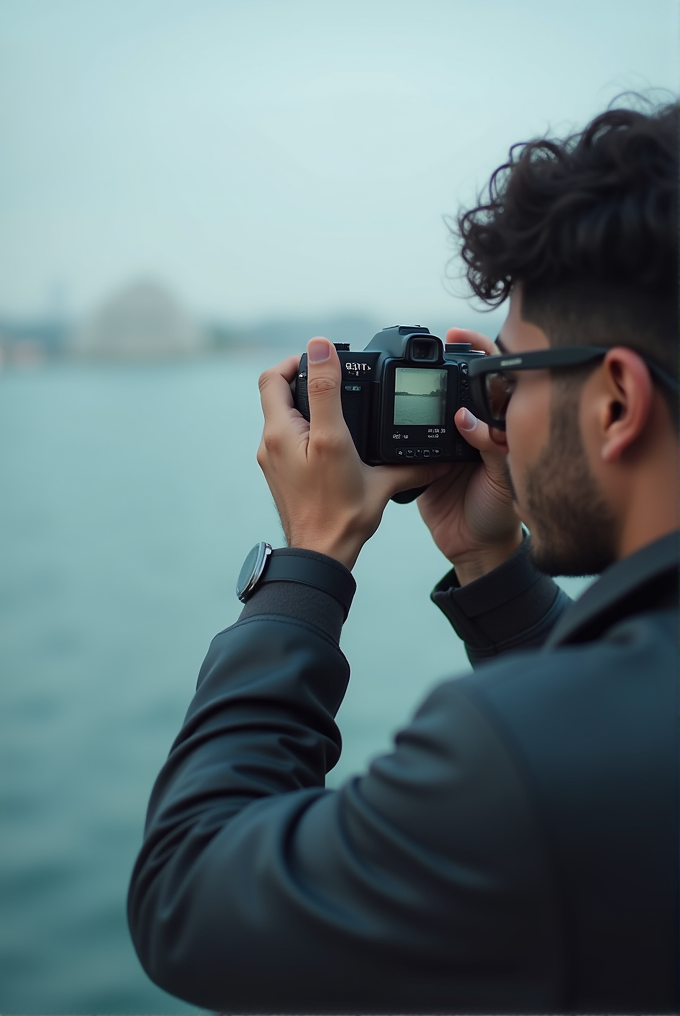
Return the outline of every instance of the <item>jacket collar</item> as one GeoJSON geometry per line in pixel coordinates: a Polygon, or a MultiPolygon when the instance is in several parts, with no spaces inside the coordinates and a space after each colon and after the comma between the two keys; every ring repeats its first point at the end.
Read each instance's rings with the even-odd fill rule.
{"type": "MultiPolygon", "coordinates": [[[[629,610],[635,609],[634,604],[645,589],[645,606],[652,610],[657,604],[651,586],[657,584],[665,591],[674,589],[676,603],[678,585],[677,572],[680,555],[680,532],[676,531],[660,539],[609,567],[593,585],[589,587],[559,619],[545,644],[546,650],[567,642],[576,642],[592,637],[613,620],[623,618],[629,610]]],[[[667,598],[668,593],[662,591],[662,597],[667,598]]]]}

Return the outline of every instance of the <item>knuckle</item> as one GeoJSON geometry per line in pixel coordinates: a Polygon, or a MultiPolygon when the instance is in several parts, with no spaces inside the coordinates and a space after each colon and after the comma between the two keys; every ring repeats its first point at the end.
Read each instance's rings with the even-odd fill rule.
{"type": "Polygon", "coordinates": [[[258,455],[265,457],[269,454],[276,454],[281,448],[283,443],[280,431],[269,428],[264,431],[258,452],[258,455]]]}
{"type": "Polygon", "coordinates": [[[318,399],[321,398],[332,397],[339,388],[339,383],[337,379],[323,375],[309,379],[308,388],[309,395],[318,399]]]}
{"type": "Polygon", "coordinates": [[[264,391],[267,386],[271,383],[274,373],[272,369],[268,369],[261,373],[258,379],[258,387],[260,392],[264,391]]]}
{"type": "Polygon", "coordinates": [[[331,455],[336,454],[343,450],[345,446],[345,435],[336,431],[325,429],[314,433],[313,443],[315,451],[321,455],[331,455]]]}

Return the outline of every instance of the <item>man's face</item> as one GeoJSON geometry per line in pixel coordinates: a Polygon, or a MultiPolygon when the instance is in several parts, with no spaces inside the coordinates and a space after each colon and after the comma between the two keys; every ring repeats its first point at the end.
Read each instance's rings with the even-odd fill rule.
{"type": "MultiPolygon", "coordinates": [[[[590,466],[581,438],[580,417],[582,382],[568,373],[539,370],[517,372],[515,389],[508,405],[505,437],[509,470],[518,514],[530,529],[532,536],[532,555],[535,565],[543,572],[553,575],[587,575],[599,573],[615,560],[614,536],[615,522],[590,466]]],[[[499,346],[513,353],[548,348],[548,340],[541,328],[521,319],[521,291],[516,289],[511,297],[509,314],[501,332],[499,346]]]]}

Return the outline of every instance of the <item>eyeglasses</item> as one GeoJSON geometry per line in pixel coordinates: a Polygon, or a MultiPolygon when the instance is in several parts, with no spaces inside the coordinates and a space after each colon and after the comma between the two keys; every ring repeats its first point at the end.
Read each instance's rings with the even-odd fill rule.
{"type": "MultiPolygon", "coordinates": [[[[516,385],[516,379],[509,375],[521,370],[554,369],[574,367],[601,359],[610,351],[610,347],[572,346],[547,349],[515,355],[510,354],[490,355],[473,359],[468,364],[470,389],[479,419],[496,429],[505,431],[507,407],[516,385]]],[[[678,382],[655,362],[638,353],[656,380],[664,384],[677,394],[680,390],[678,382]]]]}

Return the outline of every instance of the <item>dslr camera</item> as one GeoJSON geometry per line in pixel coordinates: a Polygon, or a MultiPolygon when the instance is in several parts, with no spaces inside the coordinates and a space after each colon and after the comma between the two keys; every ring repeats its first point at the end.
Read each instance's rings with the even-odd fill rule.
{"type": "MultiPolygon", "coordinates": [[[[485,354],[466,343],[446,344],[425,327],[417,325],[396,325],[383,329],[374,336],[362,352],[351,352],[348,344],[336,343],[342,369],[341,399],[344,417],[360,457],[369,465],[410,463],[432,459],[442,462],[470,462],[479,460],[479,453],[460,436],[453,422],[454,413],[462,406],[475,410],[469,391],[468,361],[485,354]]],[[[292,385],[295,406],[305,418],[310,419],[307,385],[307,353],[301,357],[297,376],[292,385]]]]}

